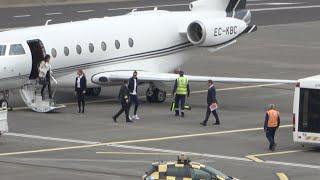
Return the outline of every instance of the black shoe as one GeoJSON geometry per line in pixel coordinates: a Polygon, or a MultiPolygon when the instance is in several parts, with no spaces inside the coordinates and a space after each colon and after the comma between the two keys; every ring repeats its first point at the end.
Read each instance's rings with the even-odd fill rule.
{"type": "Polygon", "coordinates": [[[81,110],[79,110],[78,113],[81,113],[81,110]]]}
{"type": "Polygon", "coordinates": [[[275,151],[276,145],[277,144],[274,144],[271,149],[271,151],[275,151]]]}
{"type": "Polygon", "coordinates": [[[199,123],[203,126],[207,126],[207,124],[203,122],[199,123]]]}
{"type": "Polygon", "coordinates": [[[84,113],[84,110],[81,112],[84,113]]]}
{"type": "Polygon", "coordinates": [[[133,121],[131,120],[126,120],[127,123],[133,123],[133,121]]]}
{"type": "Polygon", "coordinates": [[[184,113],[181,113],[181,117],[183,118],[184,117],[184,113]]]}
{"type": "Polygon", "coordinates": [[[212,125],[220,125],[220,122],[217,122],[212,125]]]}
{"type": "Polygon", "coordinates": [[[176,117],[180,116],[178,115],[180,114],[175,114],[176,117]]]}
{"type": "Polygon", "coordinates": [[[116,118],[113,116],[112,118],[115,123],[117,122],[116,118]]]}

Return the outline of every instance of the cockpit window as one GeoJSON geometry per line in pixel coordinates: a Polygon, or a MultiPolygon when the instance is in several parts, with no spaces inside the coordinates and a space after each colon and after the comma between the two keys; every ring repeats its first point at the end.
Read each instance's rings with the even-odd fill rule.
{"type": "Polygon", "coordinates": [[[0,56],[4,56],[6,51],[6,45],[0,45],[0,56]]]}
{"type": "Polygon", "coordinates": [[[14,44],[10,46],[9,56],[10,55],[21,55],[25,54],[25,51],[22,45],[20,44],[14,44]]]}

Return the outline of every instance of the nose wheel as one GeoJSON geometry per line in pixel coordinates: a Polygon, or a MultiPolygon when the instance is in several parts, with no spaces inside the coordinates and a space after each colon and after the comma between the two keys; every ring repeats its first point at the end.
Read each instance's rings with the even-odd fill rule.
{"type": "Polygon", "coordinates": [[[166,99],[166,92],[162,90],[161,90],[158,88],[149,88],[146,93],[146,97],[148,102],[153,103],[161,103],[165,101],[166,99]]]}
{"type": "Polygon", "coordinates": [[[101,88],[100,87],[96,87],[94,88],[88,88],[86,92],[86,95],[90,96],[94,96],[95,97],[99,96],[101,92],[101,88]]]}

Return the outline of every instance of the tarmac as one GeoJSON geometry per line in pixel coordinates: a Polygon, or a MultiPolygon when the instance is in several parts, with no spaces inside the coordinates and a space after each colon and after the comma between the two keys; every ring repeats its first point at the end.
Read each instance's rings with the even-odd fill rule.
{"type": "MultiPolygon", "coordinates": [[[[229,84],[217,83],[219,107],[221,126],[213,126],[211,118],[206,128],[199,124],[205,116],[206,83],[191,83],[192,93],[187,102],[193,109],[186,112],[186,118],[175,117],[169,108],[172,99],[170,95],[165,103],[157,104],[149,104],[143,99],[145,86],[140,90],[142,103],[138,113],[141,118],[132,124],[126,124],[123,116],[114,124],[111,117],[120,107],[115,98],[119,87],[110,87],[104,88],[99,98],[88,97],[88,104],[85,114],[78,114],[72,90],[68,89],[59,90],[56,95],[57,102],[67,104],[66,108],[53,113],[43,114],[36,113],[24,108],[16,108],[9,113],[9,121],[10,133],[0,138],[0,168],[1,180],[26,179],[41,180],[46,179],[92,179],[125,180],[140,179],[141,175],[148,169],[152,162],[163,160],[175,160],[177,154],[188,154],[194,160],[216,168],[229,175],[240,179],[253,180],[289,179],[294,180],[318,180],[320,176],[319,148],[314,146],[303,147],[299,144],[294,144],[292,138],[292,109],[294,85],[229,84]],[[268,151],[265,135],[262,129],[266,107],[271,103],[275,103],[281,113],[281,127],[277,133],[276,140],[278,145],[275,152],[268,151]]],[[[276,10],[275,15],[281,15],[272,24],[273,12],[268,13],[272,17],[265,17],[265,11],[257,12],[257,24],[261,25],[258,31],[242,38],[237,43],[214,54],[200,54],[182,67],[187,74],[263,78],[297,79],[318,74],[319,68],[320,22],[308,15],[318,8],[302,8],[291,10],[276,10]],[[290,22],[294,19],[290,15],[296,15],[296,22],[290,22]]],[[[39,22],[36,16],[26,18],[26,25],[39,22]]],[[[17,96],[10,100],[14,106],[23,106],[17,96]]],[[[21,21],[13,21],[11,27],[21,27],[21,21]]],[[[317,6],[315,1],[306,1],[303,5],[317,6]]],[[[165,88],[171,93],[172,84],[168,84],[165,88]]],[[[96,11],[90,15],[98,16],[100,14],[96,11]]],[[[299,4],[290,6],[303,6],[299,4]]],[[[264,6],[255,8],[268,8],[264,6]]]]}

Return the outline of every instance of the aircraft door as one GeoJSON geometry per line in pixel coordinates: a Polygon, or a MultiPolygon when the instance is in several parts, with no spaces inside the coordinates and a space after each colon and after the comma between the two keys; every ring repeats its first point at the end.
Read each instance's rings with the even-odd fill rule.
{"type": "Polygon", "coordinates": [[[46,53],[45,49],[41,40],[37,39],[33,40],[26,41],[30,49],[32,57],[32,66],[29,78],[31,80],[38,78],[39,73],[38,71],[38,67],[40,63],[44,58],[46,54],[46,53]]]}

